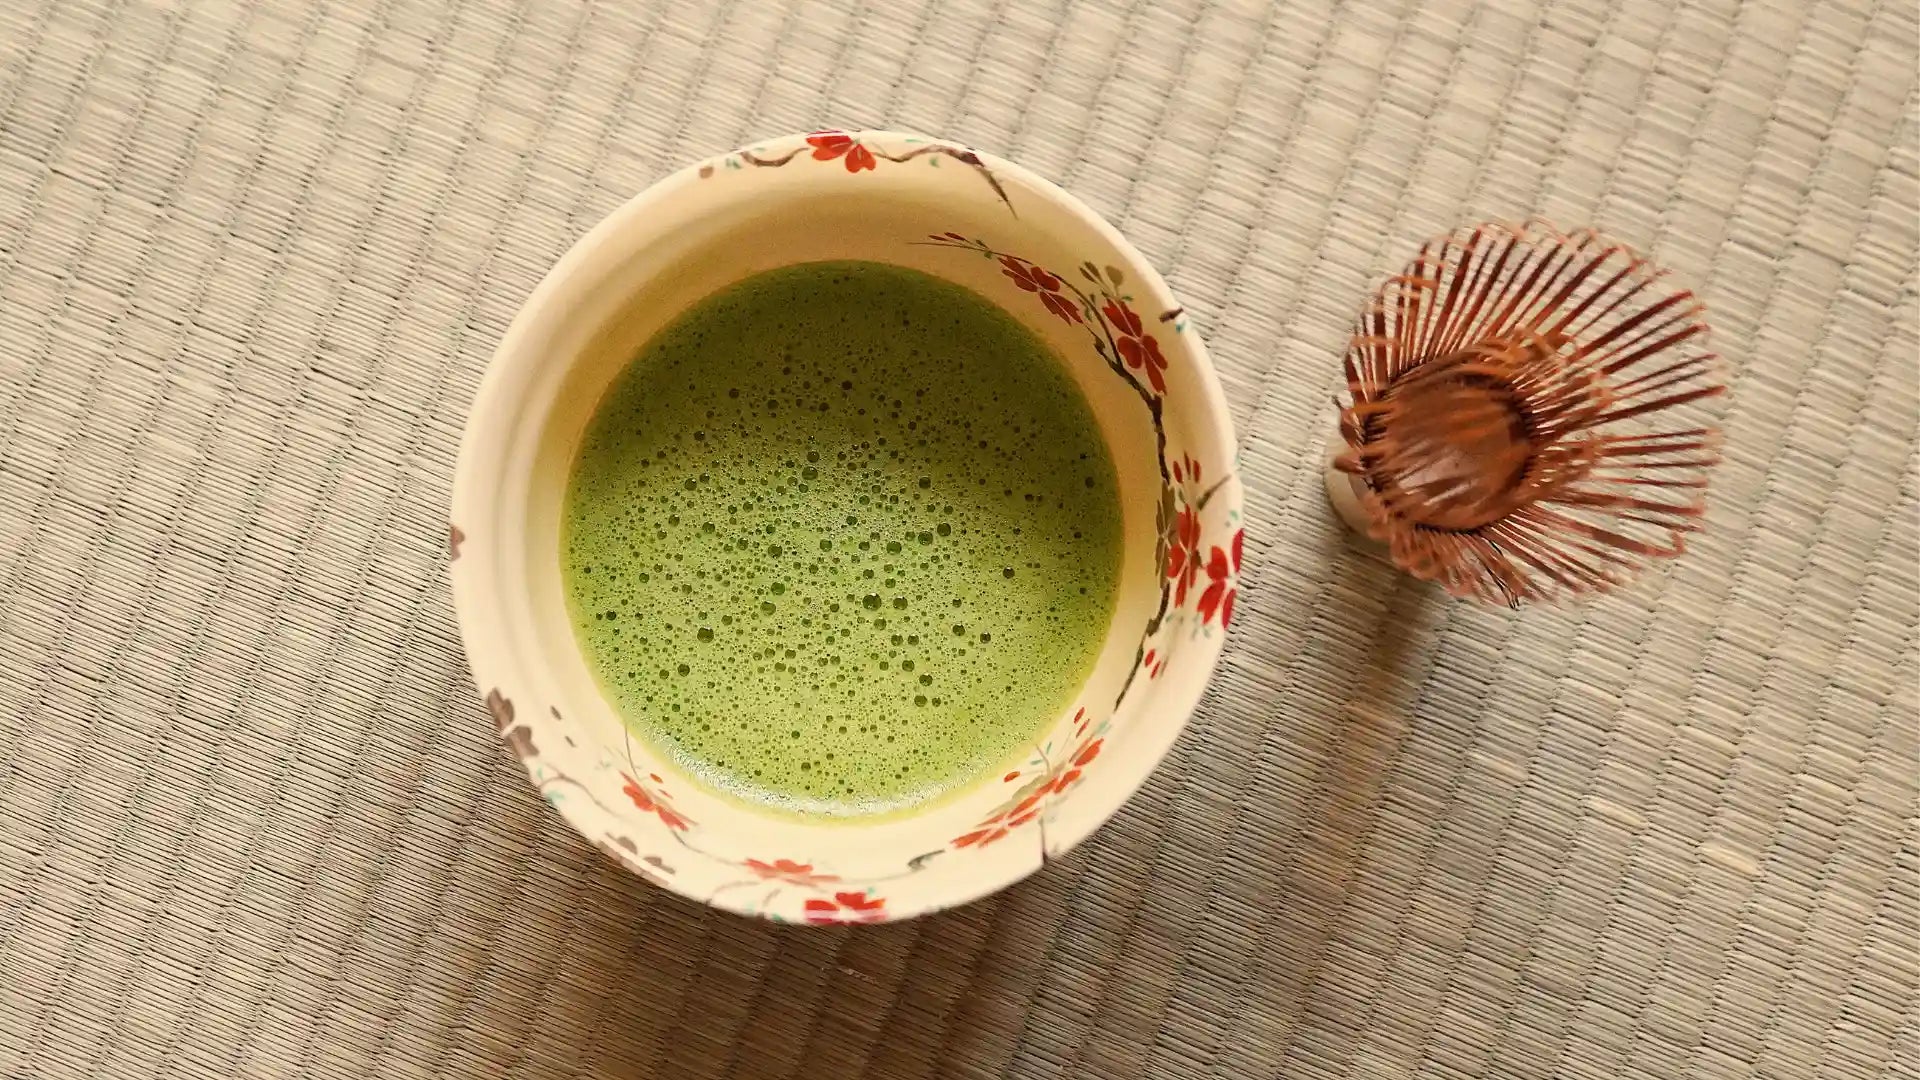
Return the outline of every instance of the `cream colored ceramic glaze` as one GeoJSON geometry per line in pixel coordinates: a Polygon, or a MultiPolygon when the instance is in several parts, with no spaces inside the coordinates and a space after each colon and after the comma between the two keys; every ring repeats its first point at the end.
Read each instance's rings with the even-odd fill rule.
{"type": "Polygon", "coordinates": [[[930,138],[864,131],[773,139],[673,174],[617,210],[575,245],[536,289],[501,342],[470,412],[451,507],[452,588],[471,667],[499,727],[541,791],[569,822],[636,872],[684,895],[731,910],[791,921],[879,921],[948,908],[1012,883],[1077,843],[1117,810],[1170,748],[1203,691],[1220,651],[1239,580],[1241,509],[1228,411],[1197,336],[1161,279],[1117,233],[1071,196],[1013,164],[930,138]],[[877,259],[937,274],[994,300],[1053,345],[1094,407],[1117,468],[1127,537],[1116,613],[1095,671],[1046,739],[975,787],[911,816],[864,824],[796,822],[709,792],[629,738],[573,643],[558,571],[560,500],[576,448],[602,391],[647,338],[690,303],[757,271],[817,259],[877,259]],[[1159,401],[1164,454],[1149,401],[1159,401]]]}

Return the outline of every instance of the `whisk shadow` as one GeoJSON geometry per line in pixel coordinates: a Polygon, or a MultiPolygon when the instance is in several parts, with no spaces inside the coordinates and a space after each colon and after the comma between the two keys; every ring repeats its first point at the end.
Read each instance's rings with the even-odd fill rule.
{"type": "MultiPolygon", "coordinates": [[[[1266,917],[1272,925],[1287,927],[1288,965],[1262,968],[1256,978],[1284,1043],[1292,1043],[1308,1025],[1317,989],[1339,943],[1357,933],[1350,907],[1380,844],[1377,829],[1389,790],[1397,786],[1396,765],[1414,742],[1468,740],[1465,725],[1454,731],[1422,722],[1416,708],[1426,666],[1455,603],[1437,586],[1399,571],[1380,548],[1335,524],[1320,535],[1319,554],[1333,576],[1321,594],[1329,610],[1341,612],[1335,633],[1326,614],[1316,621],[1302,662],[1320,685],[1334,688],[1333,707],[1291,733],[1289,751],[1317,763],[1306,782],[1309,793],[1281,828],[1291,837],[1273,839],[1282,853],[1266,917]],[[1374,611],[1370,621],[1355,619],[1357,609],[1374,611]]],[[[1284,1061],[1291,1046],[1270,1047],[1284,1061]]]]}

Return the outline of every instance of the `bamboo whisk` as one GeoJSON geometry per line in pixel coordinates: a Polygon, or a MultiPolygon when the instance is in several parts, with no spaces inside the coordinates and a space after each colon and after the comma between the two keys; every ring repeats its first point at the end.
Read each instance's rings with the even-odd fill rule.
{"type": "Polygon", "coordinates": [[[1565,236],[1542,224],[1516,228],[1489,223],[1428,242],[1404,271],[1386,281],[1359,319],[1345,361],[1347,392],[1328,488],[1352,525],[1387,545],[1394,562],[1417,577],[1440,582],[1451,594],[1511,604],[1603,591],[1627,581],[1650,560],[1681,554],[1685,534],[1699,527],[1717,433],[1696,421],[1675,419],[1682,407],[1724,391],[1699,302],[1632,251],[1586,230],[1565,236]]]}

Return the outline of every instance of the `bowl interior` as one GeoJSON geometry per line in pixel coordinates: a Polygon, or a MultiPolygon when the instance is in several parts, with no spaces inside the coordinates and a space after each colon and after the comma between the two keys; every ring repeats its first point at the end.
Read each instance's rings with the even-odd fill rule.
{"type": "Polygon", "coordinates": [[[952,904],[1021,876],[1091,831],[1136,787],[1177,734],[1212,665],[1232,602],[1219,588],[1207,616],[1198,609],[1206,589],[1238,583],[1238,491],[1231,483],[1231,436],[1200,346],[1160,281],[1112,231],[1060,192],[1012,167],[935,141],[867,133],[778,141],[709,162],[664,181],[601,224],[544,281],[503,343],[474,410],[455,491],[455,592],[477,677],[504,731],[551,802],[631,867],[682,892],[739,910],[790,918],[895,917],[952,904]],[[824,259],[866,259],[913,268],[961,285],[996,304],[1050,344],[1092,407],[1117,469],[1125,538],[1119,593],[1099,660],[1078,695],[1035,743],[958,792],[911,811],[869,819],[807,819],[712,792],[628,732],[597,686],[570,628],[559,569],[561,505],[579,443],[603,393],[649,338],[696,301],[763,270],[824,259]]]}

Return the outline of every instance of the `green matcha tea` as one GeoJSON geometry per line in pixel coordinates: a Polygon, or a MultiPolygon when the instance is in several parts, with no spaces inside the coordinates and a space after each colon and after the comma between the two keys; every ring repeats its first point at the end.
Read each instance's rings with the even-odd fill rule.
{"type": "Polygon", "coordinates": [[[1030,747],[1090,673],[1110,619],[1121,557],[1121,519],[1114,469],[1089,407],[1056,356],[1018,322],[978,295],[928,275],[875,262],[796,265],[750,278],[695,305],[648,342],[599,403],[574,468],[563,511],[563,577],[577,637],[600,683],[633,732],[723,791],[807,813],[862,814],[908,807],[967,784],[1030,747]]]}

